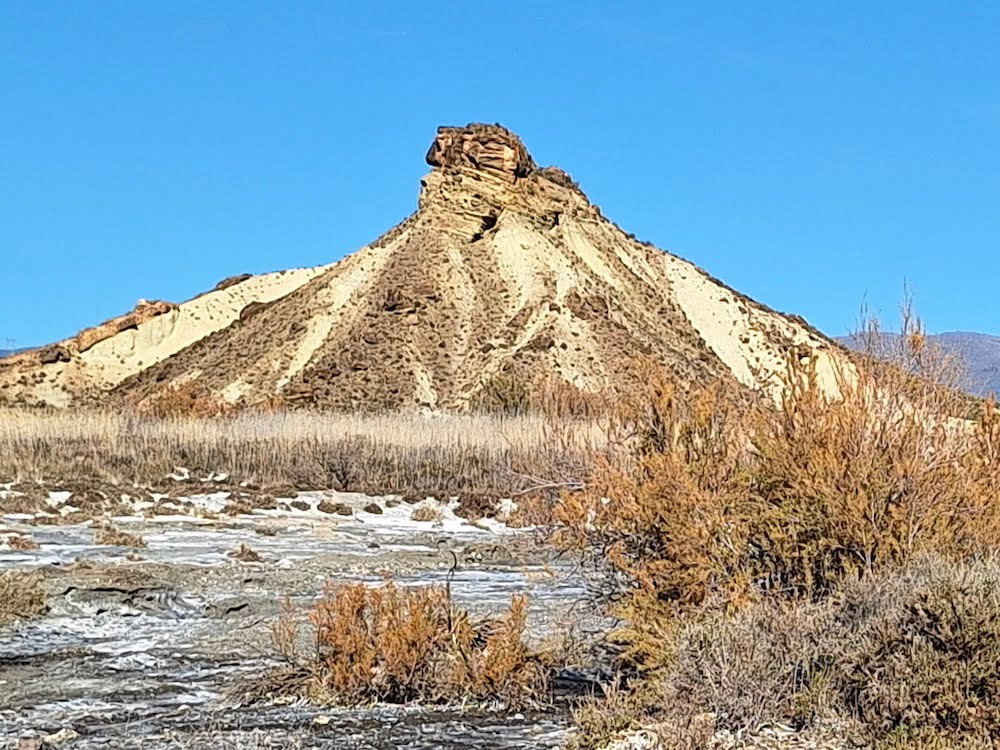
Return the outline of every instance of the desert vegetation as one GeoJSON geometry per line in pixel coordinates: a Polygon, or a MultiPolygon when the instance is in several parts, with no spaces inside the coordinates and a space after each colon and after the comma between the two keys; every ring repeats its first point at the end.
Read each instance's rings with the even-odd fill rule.
{"type": "Polygon", "coordinates": [[[98,526],[95,530],[94,535],[95,543],[101,545],[128,547],[139,549],[146,546],[145,541],[140,536],[126,532],[108,523],[98,526]]]}
{"type": "Polygon", "coordinates": [[[274,625],[275,644],[289,666],[265,678],[257,692],[305,694],[318,701],[352,705],[375,701],[406,703],[417,701],[427,703],[484,702],[511,708],[549,703],[549,676],[556,659],[553,651],[530,648],[526,641],[527,600],[520,596],[513,599],[506,613],[478,622],[453,603],[449,586],[401,587],[390,581],[375,587],[357,584],[329,586],[321,598],[305,614],[291,610],[274,625]],[[309,628],[308,649],[302,650],[302,627],[309,628]]]}
{"type": "Polygon", "coordinates": [[[570,418],[556,419],[527,415],[512,417],[481,415],[432,418],[415,415],[350,415],[301,412],[253,413],[217,417],[187,416],[162,417],[125,413],[0,410],[0,481],[96,479],[155,487],[178,467],[186,467],[194,476],[224,473],[233,479],[259,486],[280,486],[307,489],[329,488],[374,493],[395,493],[422,496],[472,495],[505,496],[543,484],[579,481],[603,435],[595,422],[570,418]]]}
{"type": "MultiPolygon", "coordinates": [[[[780,404],[724,380],[699,386],[647,362],[633,390],[611,409],[550,390],[545,408],[515,381],[491,381],[477,415],[441,417],[294,412],[110,414],[7,411],[0,413],[0,478],[11,481],[89,478],[154,487],[182,466],[189,477],[227,475],[228,487],[331,488],[397,494],[412,505],[406,515],[438,533],[441,505],[419,502],[429,495],[464,495],[477,513],[498,497],[514,498],[519,509],[509,522],[550,527],[554,544],[598,568],[599,596],[620,626],[609,635],[615,679],[575,708],[577,749],[599,748],[623,732],[644,729],[670,749],[712,748],[716,738],[781,728],[835,743],[891,750],[991,747],[1000,739],[1000,413],[993,401],[977,402],[956,392],[959,368],[929,348],[916,320],[904,318],[904,332],[890,339],[869,328],[870,351],[839,369],[835,399],[818,381],[814,358],[791,348],[780,404]]],[[[401,586],[386,578],[381,585],[331,584],[309,605],[287,609],[272,631],[283,666],[250,686],[244,698],[310,698],[320,704],[458,704],[518,709],[550,705],[554,677],[565,656],[531,639],[526,600],[518,597],[492,618],[477,619],[454,604],[449,585],[401,586]]],[[[36,577],[5,574],[0,582],[6,622],[42,613],[46,603],[36,577]]],[[[100,544],[141,547],[142,539],[110,526],[94,527],[100,544]]],[[[266,565],[269,559],[244,543],[227,553],[232,562],[266,565]]],[[[326,500],[320,510],[352,519],[354,507],[326,500]]]]}
{"type": "Polygon", "coordinates": [[[1000,649],[1000,566],[994,556],[1000,541],[1000,419],[993,402],[982,403],[973,421],[956,417],[970,402],[923,375],[939,365],[924,349],[918,324],[901,337],[908,359],[901,367],[867,361],[839,375],[839,399],[824,398],[809,359],[790,357],[787,388],[779,408],[747,400],[723,384],[686,391],[668,375],[651,367],[644,389],[620,405],[608,457],[600,461],[585,492],[565,494],[557,509],[559,544],[585,553],[608,571],[603,593],[624,624],[615,636],[623,645],[622,686],[607,699],[580,708],[579,747],[597,747],[617,731],[644,725],[658,727],[667,746],[701,748],[705,715],[719,731],[741,731],[776,725],[834,731],[843,739],[886,748],[989,747],[1000,738],[1000,649]]]}
{"type": "Polygon", "coordinates": [[[6,625],[16,620],[29,618],[44,614],[46,607],[46,595],[40,577],[37,573],[11,570],[0,571],[0,625],[6,625]]]}

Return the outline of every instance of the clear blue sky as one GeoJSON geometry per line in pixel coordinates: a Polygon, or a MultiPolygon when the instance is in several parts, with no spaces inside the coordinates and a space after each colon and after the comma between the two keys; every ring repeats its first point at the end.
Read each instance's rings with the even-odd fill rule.
{"type": "Polygon", "coordinates": [[[565,167],[611,218],[640,237],[695,261],[733,286],[780,310],[798,313],[835,335],[854,324],[862,300],[891,313],[907,279],[930,329],[1000,332],[1000,307],[995,303],[1000,254],[1000,4],[901,2],[735,2],[729,3],[453,2],[54,2],[3,0],[0,11],[0,344],[37,345],[131,308],[139,297],[184,300],[229,275],[332,262],[374,238],[414,210],[425,153],[437,125],[496,120],[520,133],[538,162],[565,167]]]}

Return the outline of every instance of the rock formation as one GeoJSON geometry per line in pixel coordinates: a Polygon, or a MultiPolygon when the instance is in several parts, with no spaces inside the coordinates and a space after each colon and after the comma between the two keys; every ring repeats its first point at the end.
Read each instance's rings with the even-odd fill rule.
{"type": "Polygon", "coordinates": [[[733,291],[688,262],[636,240],[603,217],[565,171],[552,167],[538,168],[519,138],[501,126],[440,127],[425,157],[433,169],[422,179],[417,212],[368,246],[329,266],[226,280],[212,291],[178,306],[152,302],[59,345],[69,358],[51,352],[0,360],[0,400],[55,404],[123,402],[141,406],[180,384],[235,407],[264,403],[353,410],[414,409],[465,410],[498,388],[569,388],[584,394],[612,392],[627,383],[635,357],[651,358],[688,381],[732,378],[751,389],[773,393],[781,387],[786,359],[794,351],[815,352],[821,377],[830,382],[842,350],[799,319],[778,314],[733,291]]]}

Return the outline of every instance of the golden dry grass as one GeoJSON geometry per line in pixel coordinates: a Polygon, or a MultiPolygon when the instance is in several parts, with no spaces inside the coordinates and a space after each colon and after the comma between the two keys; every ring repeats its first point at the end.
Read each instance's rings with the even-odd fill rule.
{"type": "Polygon", "coordinates": [[[379,415],[320,414],[301,411],[209,417],[157,417],[95,411],[67,412],[0,409],[0,481],[98,478],[117,483],[157,484],[177,467],[187,467],[194,473],[226,472],[235,479],[265,484],[288,484],[304,489],[332,487],[345,490],[430,494],[482,492],[503,495],[542,483],[579,479],[603,433],[593,421],[549,420],[538,417],[379,415]]]}

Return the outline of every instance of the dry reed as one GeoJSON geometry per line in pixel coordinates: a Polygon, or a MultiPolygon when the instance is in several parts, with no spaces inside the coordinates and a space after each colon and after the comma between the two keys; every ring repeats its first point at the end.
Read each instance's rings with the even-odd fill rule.
{"type": "Polygon", "coordinates": [[[186,467],[194,473],[226,472],[235,480],[259,484],[290,485],[302,489],[330,488],[370,492],[409,492],[428,495],[484,493],[500,496],[527,489],[539,483],[579,480],[602,433],[594,423],[574,420],[553,421],[534,416],[504,418],[488,416],[355,415],[296,412],[233,415],[213,418],[186,417],[164,418],[92,411],[74,413],[0,409],[0,481],[42,481],[98,478],[115,483],[157,484],[177,467],[186,467]]]}

